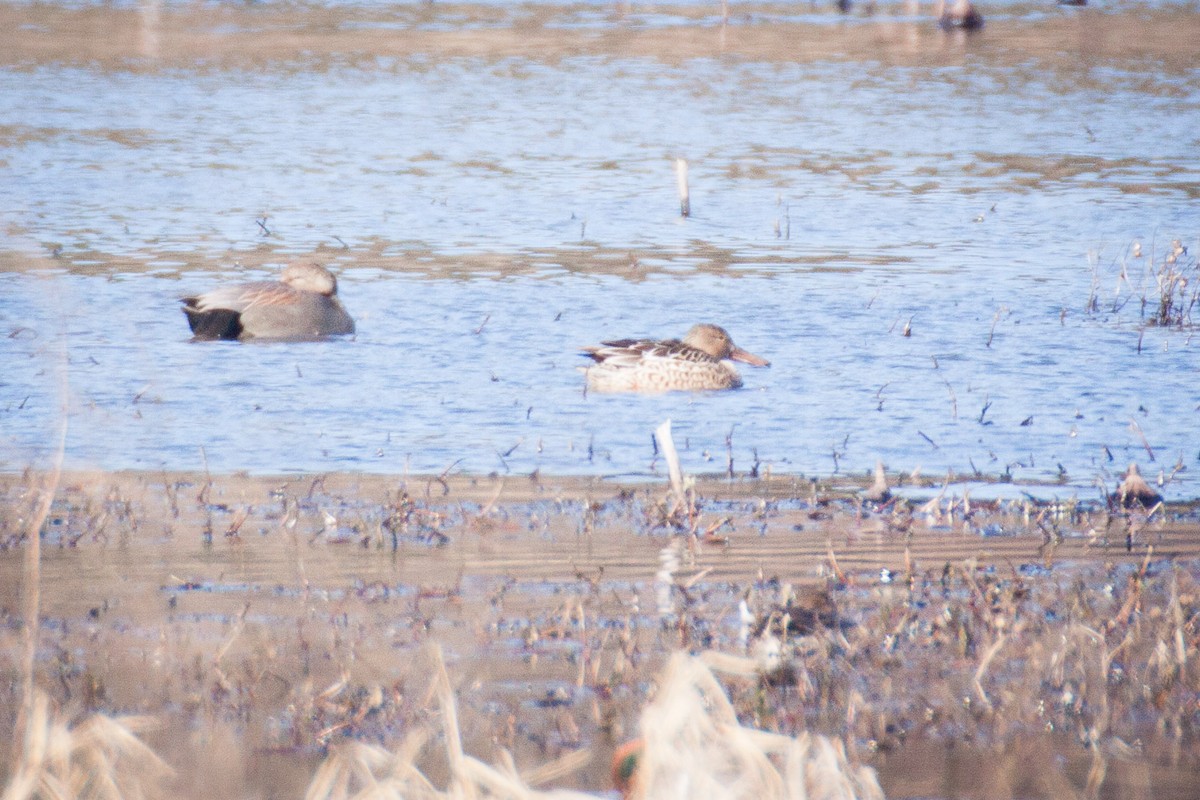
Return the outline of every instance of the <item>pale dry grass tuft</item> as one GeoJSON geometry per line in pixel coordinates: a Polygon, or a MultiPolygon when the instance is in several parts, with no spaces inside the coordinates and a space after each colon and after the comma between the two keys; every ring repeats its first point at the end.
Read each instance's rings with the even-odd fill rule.
{"type": "Polygon", "coordinates": [[[431,798],[439,796],[437,791],[414,766],[414,760],[425,740],[424,735],[414,734],[406,739],[397,751],[393,752],[379,746],[355,742],[334,748],[318,770],[305,795],[306,800],[349,800],[355,798],[431,798]]]}
{"type": "MultiPolygon", "coordinates": [[[[656,800],[703,798],[718,800],[749,798],[768,800],[879,800],[884,797],[872,769],[851,764],[840,742],[808,732],[794,738],[742,726],[724,689],[701,659],[677,653],[663,672],[655,699],[643,712],[640,725],[642,746],[631,796],[656,800]]],[[[395,752],[355,742],[335,749],[321,766],[308,789],[305,800],[458,800],[462,798],[511,798],[515,800],[582,799],[596,796],[568,790],[540,790],[531,785],[548,776],[557,777],[585,765],[591,757],[584,751],[572,753],[534,773],[519,774],[510,757],[503,753],[499,765],[489,765],[463,752],[459,736],[455,699],[439,655],[436,659],[441,731],[431,733],[443,741],[450,775],[446,788],[436,788],[415,764],[428,737],[414,732],[395,752]]]]}
{"type": "Polygon", "coordinates": [[[459,727],[457,705],[439,648],[431,649],[441,724],[441,732],[413,731],[395,751],[360,743],[351,743],[335,748],[318,770],[305,795],[305,800],[465,800],[482,797],[527,800],[534,798],[590,798],[585,794],[560,790],[541,792],[529,785],[547,777],[552,778],[585,765],[590,758],[585,752],[570,753],[552,764],[541,766],[535,775],[520,775],[508,754],[504,754],[499,766],[488,765],[464,753],[459,727]],[[444,742],[446,760],[451,773],[445,789],[436,788],[415,763],[431,733],[444,742]]]}
{"type": "Polygon", "coordinates": [[[701,660],[677,653],[665,669],[656,698],[642,713],[641,726],[644,748],[638,767],[636,792],[640,797],[667,800],[701,797],[722,800],[741,798],[764,798],[783,800],[864,800],[884,797],[872,768],[851,764],[840,742],[808,732],[793,737],[742,726],[724,689],[701,660]]]}
{"type": "Polygon", "coordinates": [[[114,718],[95,714],[73,728],[51,712],[49,700],[44,694],[36,693],[25,729],[25,737],[12,778],[3,795],[3,800],[31,800],[35,798],[105,800],[137,800],[154,797],[167,797],[166,783],[175,773],[137,736],[154,726],[151,718],[135,716],[114,718]]]}

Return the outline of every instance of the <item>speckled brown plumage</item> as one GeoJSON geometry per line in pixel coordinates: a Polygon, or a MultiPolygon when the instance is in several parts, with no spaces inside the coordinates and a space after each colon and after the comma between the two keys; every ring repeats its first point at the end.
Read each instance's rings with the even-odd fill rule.
{"type": "Polygon", "coordinates": [[[756,366],[769,366],[768,361],[736,346],[724,328],[710,324],[700,324],[693,327],[682,340],[623,339],[606,341],[597,346],[585,347],[582,352],[594,360],[594,364],[585,368],[588,390],[600,392],[628,392],[655,393],[669,391],[697,391],[731,389],[742,387],[741,377],[731,361],[740,361],[756,366]]]}

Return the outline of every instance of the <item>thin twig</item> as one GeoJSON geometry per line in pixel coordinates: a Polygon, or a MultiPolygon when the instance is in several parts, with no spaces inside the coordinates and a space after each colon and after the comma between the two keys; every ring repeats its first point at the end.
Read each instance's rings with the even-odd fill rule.
{"type": "Polygon", "coordinates": [[[993,659],[1005,643],[1007,636],[1001,635],[986,651],[975,673],[973,680],[973,685],[976,693],[987,709],[989,713],[993,712],[993,707],[983,688],[982,681],[993,659]]]}
{"type": "Polygon", "coordinates": [[[1132,418],[1130,420],[1130,427],[1139,437],[1145,450],[1147,453],[1150,460],[1155,461],[1155,455],[1148,441],[1136,419],[1132,418]]]}

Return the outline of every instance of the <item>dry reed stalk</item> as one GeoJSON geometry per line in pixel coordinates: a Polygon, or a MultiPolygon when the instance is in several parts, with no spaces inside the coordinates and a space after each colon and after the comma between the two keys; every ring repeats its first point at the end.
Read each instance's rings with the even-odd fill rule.
{"type": "Polygon", "coordinates": [[[562,790],[547,792],[536,791],[530,785],[557,779],[586,765],[592,757],[588,751],[574,751],[529,773],[519,775],[510,755],[502,751],[499,767],[490,766],[464,753],[454,692],[439,647],[430,649],[434,682],[431,690],[436,695],[450,776],[449,784],[444,790],[436,788],[417,767],[416,761],[430,733],[419,729],[409,734],[396,752],[360,743],[351,743],[335,749],[317,771],[305,795],[306,800],[458,800],[483,797],[534,800],[538,798],[560,798],[564,800],[595,800],[591,796],[562,790]]]}
{"type": "Polygon", "coordinates": [[[848,585],[849,579],[845,572],[839,567],[833,547],[832,538],[827,541],[827,558],[829,566],[839,585],[848,585]]]}
{"type": "Polygon", "coordinates": [[[669,478],[679,509],[685,508],[687,505],[680,462],[673,440],[671,429],[671,420],[667,419],[656,430],[654,435],[659,448],[667,462],[669,478]]]}
{"type": "Polygon", "coordinates": [[[1087,775],[1085,793],[1088,798],[1097,798],[1107,773],[1107,761],[1098,742],[1093,741],[1088,744],[1092,754],[1092,761],[1087,775]]]}
{"type": "MultiPolygon", "coordinates": [[[[61,463],[65,445],[66,417],[64,413],[60,434],[56,463],[46,484],[41,490],[38,503],[26,529],[25,538],[23,605],[24,621],[21,664],[22,674],[22,708],[17,720],[14,738],[14,747],[21,747],[24,751],[28,750],[35,709],[34,671],[35,667],[40,615],[40,532],[49,512],[61,473],[61,463]]],[[[19,751],[14,753],[14,762],[23,765],[25,752],[19,751]]]]}
{"type": "Polygon", "coordinates": [[[305,800],[340,800],[395,797],[416,798],[434,798],[440,796],[439,791],[414,767],[414,761],[427,740],[427,733],[420,728],[409,733],[394,753],[378,746],[354,741],[334,749],[315,774],[305,794],[305,800]],[[363,786],[363,790],[355,790],[355,786],[363,786]]]}
{"type": "Polygon", "coordinates": [[[672,487],[681,503],[683,500],[682,476],[680,464],[671,431],[671,420],[667,419],[655,430],[655,438],[667,462],[669,475],[672,487]]]}
{"type": "MultiPolygon", "coordinates": [[[[574,773],[587,766],[592,761],[592,753],[585,749],[570,752],[553,761],[530,770],[520,773],[521,779],[531,786],[537,786],[555,781],[574,773]]],[[[511,767],[511,755],[505,751],[502,756],[511,767]]]]}
{"type": "MultiPolygon", "coordinates": [[[[26,764],[23,744],[29,740],[31,732],[30,727],[37,702],[34,686],[34,672],[40,623],[40,532],[47,518],[60,481],[68,426],[68,357],[66,349],[65,331],[60,331],[61,350],[59,366],[59,387],[60,415],[52,469],[44,482],[34,511],[30,517],[25,536],[23,603],[23,646],[21,658],[22,682],[22,706],[16,722],[13,740],[15,748],[23,748],[14,753],[13,763],[17,764],[13,784],[30,765],[26,764]]],[[[10,800],[6,791],[5,800],[10,800]]]]}
{"type": "Polygon", "coordinates": [[[669,800],[699,797],[726,800],[740,798],[853,800],[884,797],[872,769],[852,766],[839,743],[807,732],[795,738],[742,726],[723,687],[701,660],[681,653],[673,656],[660,680],[658,694],[641,716],[643,751],[638,767],[634,796],[658,800],[669,800]]]}
{"type": "Polygon", "coordinates": [[[1191,324],[1191,311],[1198,301],[1197,289],[1193,288],[1189,297],[1188,290],[1189,284],[1195,284],[1194,280],[1190,281],[1187,272],[1194,272],[1197,265],[1196,258],[1186,259],[1187,250],[1177,238],[1171,244],[1171,250],[1158,267],[1150,266],[1157,296],[1157,303],[1151,303],[1145,290],[1142,297],[1143,309],[1153,304],[1154,308],[1149,320],[1150,324],[1167,327],[1173,326],[1181,328],[1191,324]]]}
{"type": "MultiPolygon", "coordinates": [[[[883,796],[872,769],[852,764],[840,742],[806,733],[794,738],[742,726],[724,689],[704,661],[744,676],[752,668],[742,659],[709,653],[700,659],[677,653],[661,675],[655,700],[642,711],[635,796],[657,800],[700,797],[722,800],[759,797],[768,800],[875,800],[883,796]]],[[[336,748],[317,771],[305,796],[307,800],[356,800],[402,798],[406,800],[460,800],[482,797],[518,800],[595,800],[599,796],[566,790],[537,790],[533,786],[563,777],[587,764],[592,755],[586,750],[572,752],[536,770],[518,773],[510,755],[503,751],[495,767],[463,752],[454,693],[438,648],[430,650],[440,722],[450,776],[446,789],[435,788],[414,764],[430,733],[413,732],[395,753],[357,742],[336,748]]]]}
{"type": "Polygon", "coordinates": [[[675,162],[677,184],[680,201],[680,210],[681,216],[686,218],[690,216],[690,201],[688,183],[688,164],[685,158],[677,158],[675,162]]]}
{"type": "Polygon", "coordinates": [[[441,710],[442,724],[451,776],[451,794],[455,797],[474,798],[476,794],[473,786],[464,780],[467,770],[466,757],[462,747],[461,735],[458,724],[457,705],[439,646],[433,652],[435,663],[435,686],[441,710]]]}
{"type": "Polygon", "coordinates": [[[25,720],[24,738],[18,742],[22,748],[13,776],[2,796],[4,800],[30,800],[34,798],[117,800],[130,800],[147,796],[167,796],[161,786],[173,773],[170,767],[139,739],[137,734],[154,726],[154,721],[146,717],[109,718],[102,715],[94,715],[73,728],[51,713],[49,700],[42,692],[35,692],[29,713],[25,720]]]}
{"type": "Polygon", "coordinates": [[[973,677],[973,687],[977,695],[989,713],[993,712],[994,708],[985,691],[982,682],[994,658],[1007,641],[1007,635],[1001,635],[986,651],[973,677]]]}

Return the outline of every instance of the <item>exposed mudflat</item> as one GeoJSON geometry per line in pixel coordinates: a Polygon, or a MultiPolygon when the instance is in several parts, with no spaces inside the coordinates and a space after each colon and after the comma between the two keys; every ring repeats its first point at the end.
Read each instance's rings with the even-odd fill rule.
{"type": "MultiPolygon", "coordinates": [[[[15,65],[50,62],[116,68],[245,67],[275,63],[413,57],[557,60],[577,56],[648,57],[668,62],[729,55],[759,61],[871,60],[900,65],[924,65],[940,56],[949,65],[962,60],[963,39],[949,39],[928,22],[933,5],[879,4],[877,14],[838,15],[832,8],[756,2],[730,3],[728,16],[722,17],[719,4],[504,4],[440,3],[380,5],[267,3],[259,5],[146,3],[135,6],[58,7],[39,4],[9,4],[0,10],[0,63],[15,65]]],[[[1194,67],[1194,45],[1200,26],[1192,7],[1171,5],[1073,9],[1016,3],[991,7],[983,54],[1016,65],[1036,58],[1049,69],[1080,61],[1149,60],[1189,72],[1194,67]]]]}
{"type": "MultiPolygon", "coordinates": [[[[68,716],[90,712],[150,714],[164,726],[147,738],[179,772],[182,796],[299,796],[330,745],[355,739],[394,747],[431,712],[430,644],[442,649],[457,696],[465,747],[487,762],[506,748],[525,771],[580,748],[591,754],[589,764],[553,784],[608,791],[608,754],[628,737],[668,655],[681,649],[742,662],[724,682],[746,724],[793,734],[806,729],[845,739],[852,754],[876,768],[888,797],[1061,797],[1098,787],[1099,796],[1191,797],[1200,775],[1197,723],[1200,526],[1189,507],[1126,512],[1015,499],[980,501],[933,486],[912,487],[880,509],[859,499],[856,487],[777,480],[702,480],[681,510],[661,484],[620,485],[602,481],[348,475],[266,477],[94,472],[64,475],[42,533],[41,629],[36,682],[68,716]]],[[[37,496],[37,476],[0,477],[0,612],[4,617],[4,727],[18,706],[23,527],[37,496]]],[[[440,775],[436,752],[422,765],[440,775]]]]}

